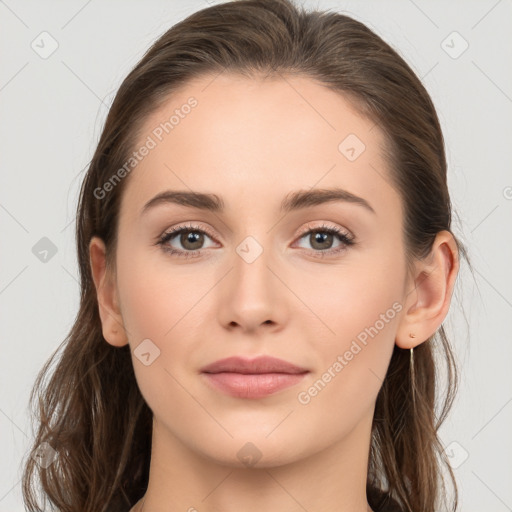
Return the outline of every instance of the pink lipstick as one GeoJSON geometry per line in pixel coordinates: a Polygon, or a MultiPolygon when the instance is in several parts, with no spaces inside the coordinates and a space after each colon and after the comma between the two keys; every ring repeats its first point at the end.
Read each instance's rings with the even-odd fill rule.
{"type": "Polygon", "coordinates": [[[299,383],[310,370],[303,368],[283,360],[268,356],[262,356],[252,359],[235,356],[219,360],[200,369],[201,374],[205,376],[209,384],[215,388],[234,397],[255,399],[264,397],[299,383]]]}

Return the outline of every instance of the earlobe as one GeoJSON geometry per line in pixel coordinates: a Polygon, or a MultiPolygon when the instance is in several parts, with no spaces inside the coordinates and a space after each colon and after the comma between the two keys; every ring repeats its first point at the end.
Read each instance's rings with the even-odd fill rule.
{"type": "Polygon", "coordinates": [[[413,281],[412,289],[406,292],[404,314],[401,320],[396,336],[395,342],[400,348],[409,349],[414,347],[425,341],[437,331],[447,315],[449,308],[456,278],[459,268],[459,258],[457,246],[453,236],[449,231],[441,231],[437,235],[428,258],[417,263],[415,277],[413,281]]]}
{"type": "Polygon", "coordinates": [[[107,272],[106,263],[106,250],[105,245],[102,239],[98,237],[93,237],[90,242],[89,247],[89,252],[91,271],[96,290],[99,313],[102,324],[102,330],[105,340],[111,345],[120,347],[126,345],[128,342],[119,306],[115,284],[111,275],[107,272]]]}

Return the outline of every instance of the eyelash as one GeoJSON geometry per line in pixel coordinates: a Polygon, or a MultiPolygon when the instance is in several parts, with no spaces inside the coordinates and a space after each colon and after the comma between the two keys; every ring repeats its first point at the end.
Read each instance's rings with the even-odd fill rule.
{"type": "MultiPolygon", "coordinates": [[[[170,240],[183,232],[198,232],[204,234],[213,239],[216,238],[206,229],[191,224],[187,226],[179,226],[172,228],[161,235],[156,244],[160,245],[164,251],[172,255],[185,258],[196,257],[200,255],[202,250],[184,251],[175,249],[165,245],[170,240]]],[[[339,248],[320,251],[312,251],[315,257],[322,258],[328,255],[332,255],[337,254],[356,244],[353,237],[350,236],[337,227],[324,225],[312,228],[309,228],[298,237],[298,241],[313,232],[329,233],[336,236],[342,244],[339,248]]]]}

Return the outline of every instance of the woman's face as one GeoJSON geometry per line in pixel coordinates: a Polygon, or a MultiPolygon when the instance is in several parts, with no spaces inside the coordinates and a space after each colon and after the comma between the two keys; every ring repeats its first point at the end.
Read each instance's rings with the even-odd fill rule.
{"type": "Polygon", "coordinates": [[[376,397],[386,373],[408,290],[402,233],[403,220],[400,197],[392,186],[382,154],[384,138],[378,127],[360,116],[342,96],[305,77],[256,81],[224,73],[191,82],[146,121],[136,146],[138,164],[130,172],[121,204],[117,258],[117,291],[120,310],[129,341],[138,385],[154,416],[160,441],[227,464],[270,466],[292,462],[358,436],[368,436],[376,397]],[[218,360],[233,356],[249,359],[264,355],[280,358],[308,371],[296,377],[223,375],[208,376],[200,370],[218,360]],[[144,209],[154,197],[167,191],[188,194],[178,202],[161,200],[144,209]],[[156,243],[166,232],[181,228],[188,229],[162,243],[156,243]],[[265,388],[265,380],[287,383],[287,387],[265,388]],[[317,191],[335,190],[329,201],[317,191]],[[214,195],[208,201],[192,194],[214,195]],[[216,387],[219,381],[227,382],[227,387],[216,387]]]}

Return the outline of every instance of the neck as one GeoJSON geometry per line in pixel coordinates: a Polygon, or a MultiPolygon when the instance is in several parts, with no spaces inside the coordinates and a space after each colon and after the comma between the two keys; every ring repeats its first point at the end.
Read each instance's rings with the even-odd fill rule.
{"type": "Polygon", "coordinates": [[[237,459],[230,465],[220,464],[197,453],[185,446],[162,425],[154,420],[152,449],[149,482],[146,494],[130,512],[171,512],[176,511],[199,512],[215,512],[221,510],[225,512],[258,512],[262,510],[285,512],[303,512],[307,510],[321,510],[327,512],[371,512],[366,497],[366,488],[371,422],[371,416],[355,428],[338,443],[312,455],[284,464],[274,465],[268,464],[263,467],[240,467],[237,459]]]}

